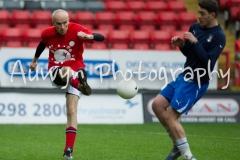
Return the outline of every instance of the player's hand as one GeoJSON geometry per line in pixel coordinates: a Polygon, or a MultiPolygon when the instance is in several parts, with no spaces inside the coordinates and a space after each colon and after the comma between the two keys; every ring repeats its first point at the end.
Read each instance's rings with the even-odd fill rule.
{"type": "Polygon", "coordinates": [[[85,34],[87,33],[80,31],[82,32],[78,32],[77,35],[80,39],[84,40],[93,39],[93,35],[85,34]]]}
{"type": "Polygon", "coordinates": [[[184,35],[184,39],[188,40],[192,43],[196,43],[197,42],[197,38],[190,32],[185,32],[184,35]]]}
{"type": "Polygon", "coordinates": [[[172,43],[176,46],[177,46],[181,48],[184,46],[184,42],[183,39],[179,38],[181,37],[175,36],[172,38],[172,43]]]}
{"type": "Polygon", "coordinates": [[[32,71],[36,70],[37,64],[36,62],[31,62],[30,67],[31,71],[32,71]]]}

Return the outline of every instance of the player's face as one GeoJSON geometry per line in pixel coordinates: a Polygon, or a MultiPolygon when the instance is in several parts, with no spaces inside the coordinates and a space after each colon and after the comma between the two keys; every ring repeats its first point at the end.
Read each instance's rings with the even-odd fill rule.
{"type": "Polygon", "coordinates": [[[57,33],[61,34],[62,35],[66,34],[66,33],[68,29],[69,19],[67,14],[64,14],[63,12],[58,14],[54,17],[53,24],[56,28],[57,33]]]}
{"type": "Polygon", "coordinates": [[[216,13],[209,13],[207,10],[200,7],[198,7],[198,16],[199,22],[201,26],[206,28],[210,27],[214,18],[214,14],[216,13]]]}

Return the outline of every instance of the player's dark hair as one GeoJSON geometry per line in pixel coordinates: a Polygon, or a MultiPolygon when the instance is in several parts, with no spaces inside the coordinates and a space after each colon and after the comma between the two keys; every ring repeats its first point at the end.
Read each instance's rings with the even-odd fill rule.
{"type": "Polygon", "coordinates": [[[214,12],[216,16],[214,17],[216,18],[218,14],[219,6],[217,1],[215,0],[199,0],[201,1],[197,4],[202,8],[205,9],[209,12],[207,13],[211,13],[214,12]]]}

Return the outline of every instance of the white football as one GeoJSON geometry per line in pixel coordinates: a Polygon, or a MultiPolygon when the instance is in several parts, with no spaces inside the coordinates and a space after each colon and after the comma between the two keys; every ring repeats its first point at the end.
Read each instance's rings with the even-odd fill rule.
{"type": "Polygon", "coordinates": [[[124,99],[130,99],[134,97],[137,93],[138,91],[138,87],[135,81],[131,79],[130,80],[126,80],[124,79],[120,81],[117,86],[117,91],[118,95],[124,99]]]}

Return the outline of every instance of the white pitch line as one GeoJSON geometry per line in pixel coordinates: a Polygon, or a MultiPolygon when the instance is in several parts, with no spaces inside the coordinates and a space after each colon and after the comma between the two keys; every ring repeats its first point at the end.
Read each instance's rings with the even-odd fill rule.
{"type": "MultiPolygon", "coordinates": [[[[121,132],[136,134],[149,134],[154,135],[152,134],[159,135],[164,135],[168,136],[168,133],[162,132],[146,132],[134,131],[130,131],[114,130],[106,130],[96,129],[84,128],[80,128],[80,130],[96,131],[101,132],[114,132],[121,133],[121,132]]],[[[212,136],[202,136],[194,134],[193,135],[191,134],[187,134],[187,137],[192,137],[207,138],[225,139],[238,140],[240,140],[240,137],[228,137],[212,136]]]]}

